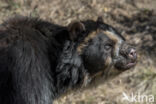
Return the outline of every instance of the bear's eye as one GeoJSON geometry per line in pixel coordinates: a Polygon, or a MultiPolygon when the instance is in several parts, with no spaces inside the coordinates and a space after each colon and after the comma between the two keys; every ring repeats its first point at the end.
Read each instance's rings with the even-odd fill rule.
{"type": "Polygon", "coordinates": [[[112,49],[112,45],[108,44],[106,44],[105,46],[104,44],[104,49],[108,51],[112,49]]]}

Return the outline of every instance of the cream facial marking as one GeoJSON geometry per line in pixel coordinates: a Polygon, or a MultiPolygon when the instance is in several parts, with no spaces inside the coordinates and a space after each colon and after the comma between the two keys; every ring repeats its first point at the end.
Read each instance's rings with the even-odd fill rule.
{"type": "Polygon", "coordinates": [[[78,47],[77,49],[78,53],[81,53],[84,47],[86,47],[89,40],[93,39],[97,34],[97,31],[93,31],[95,32],[90,33],[84,40],[78,47]]]}
{"type": "Polygon", "coordinates": [[[121,45],[123,41],[124,40],[111,31],[103,31],[103,33],[109,37],[109,38],[115,42],[114,51],[114,55],[115,57],[119,55],[119,50],[121,45]]]}
{"type": "Polygon", "coordinates": [[[116,58],[119,54],[119,50],[121,45],[123,41],[124,40],[120,37],[116,35],[116,32],[115,34],[111,28],[109,32],[108,30],[106,31],[102,31],[104,30],[97,29],[97,31],[95,31],[89,34],[84,40],[78,47],[77,49],[78,53],[82,54],[81,53],[84,47],[86,47],[89,40],[94,39],[92,38],[97,37],[95,36],[99,34],[97,33],[103,32],[106,36],[107,34],[107,38],[108,37],[115,42],[114,51],[114,55],[116,58]]]}
{"type": "Polygon", "coordinates": [[[112,58],[111,57],[107,57],[105,64],[106,65],[108,66],[111,65],[112,61],[112,58]]]}

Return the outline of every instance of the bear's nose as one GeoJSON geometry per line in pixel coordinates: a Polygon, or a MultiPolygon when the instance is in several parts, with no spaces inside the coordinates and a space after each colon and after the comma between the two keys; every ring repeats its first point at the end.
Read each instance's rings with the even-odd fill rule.
{"type": "Polygon", "coordinates": [[[129,53],[128,55],[130,59],[135,60],[137,59],[137,55],[136,50],[132,48],[129,53]]]}

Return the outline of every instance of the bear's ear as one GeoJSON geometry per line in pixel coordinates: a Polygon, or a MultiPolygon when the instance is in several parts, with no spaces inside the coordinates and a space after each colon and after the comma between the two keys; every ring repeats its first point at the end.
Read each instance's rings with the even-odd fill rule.
{"type": "Polygon", "coordinates": [[[98,24],[99,23],[103,23],[103,19],[102,16],[99,16],[97,19],[98,24]]]}
{"type": "Polygon", "coordinates": [[[80,34],[86,30],[84,24],[82,22],[78,21],[73,21],[75,22],[71,22],[68,26],[69,38],[73,41],[78,39],[76,38],[80,37],[78,36],[83,34],[80,34]]]}

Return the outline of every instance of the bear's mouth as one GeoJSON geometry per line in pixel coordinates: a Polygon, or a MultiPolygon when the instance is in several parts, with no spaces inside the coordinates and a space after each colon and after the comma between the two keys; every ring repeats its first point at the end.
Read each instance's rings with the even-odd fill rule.
{"type": "Polygon", "coordinates": [[[119,70],[123,70],[122,71],[130,69],[134,67],[137,63],[137,61],[135,60],[130,60],[126,62],[126,60],[121,60],[123,61],[119,60],[115,63],[115,68],[119,70]]]}
{"type": "Polygon", "coordinates": [[[127,63],[126,68],[127,66],[127,69],[131,68],[135,66],[137,62],[135,61],[127,63]]]}
{"type": "Polygon", "coordinates": [[[137,61],[135,60],[128,60],[130,61],[126,62],[123,69],[127,70],[133,68],[137,63],[137,61]]]}

